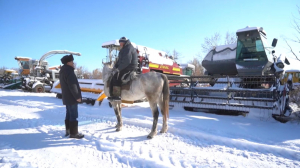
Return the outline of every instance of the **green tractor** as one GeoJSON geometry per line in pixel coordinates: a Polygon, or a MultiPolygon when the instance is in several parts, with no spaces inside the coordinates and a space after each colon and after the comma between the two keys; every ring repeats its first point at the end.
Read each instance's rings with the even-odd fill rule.
{"type": "Polygon", "coordinates": [[[21,81],[18,73],[17,72],[17,71],[9,69],[4,69],[6,70],[2,70],[1,74],[0,79],[0,88],[7,89],[16,89],[21,88],[21,81]]]}

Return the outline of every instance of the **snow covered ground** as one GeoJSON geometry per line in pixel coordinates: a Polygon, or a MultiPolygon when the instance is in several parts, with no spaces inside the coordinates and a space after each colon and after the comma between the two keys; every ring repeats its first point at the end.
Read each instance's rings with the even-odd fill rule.
{"type": "MultiPolygon", "coordinates": [[[[270,117],[265,118],[236,116],[226,116],[196,112],[189,112],[178,108],[170,110],[169,131],[165,134],[159,134],[151,140],[146,139],[152,125],[152,116],[151,111],[147,103],[140,103],[130,107],[123,108],[122,114],[125,126],[121,132],[115,132],[116,119],[113,110],[108,105],[107,101],[103,102],[101,106],[94,106],[83,104],[79,104],[79,130],[86,136],[82,140],[64,138],[64,123],[65,109],[60,99],[55,99],[55,94],[47,93],[40,94],[32,93],[25,93],[21,91],[12,91],[0,90],[0,167],[124,167],[246,167],[300,167],[300,134],[298,122],[281,124],[270,117]]],[[[160,115],[158,131],[161,127],[162,119],[160,115]]]]}

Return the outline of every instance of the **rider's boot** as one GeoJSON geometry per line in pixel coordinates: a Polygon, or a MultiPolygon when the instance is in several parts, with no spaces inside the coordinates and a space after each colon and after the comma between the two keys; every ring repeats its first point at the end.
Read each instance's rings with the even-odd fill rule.
{"type": "Polygon", "coordinates": [[[108,100],[113,101],[120,101],[121,99],[120,95],[121,97],[121,87],[119,86],[113,86],[112,93],[111,95],[113,96],[109,97],[108,96],[108,100]]]}

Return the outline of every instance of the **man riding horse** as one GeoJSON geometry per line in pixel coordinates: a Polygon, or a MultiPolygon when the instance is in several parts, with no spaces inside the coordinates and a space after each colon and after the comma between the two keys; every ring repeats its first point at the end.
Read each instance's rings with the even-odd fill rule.
{"type": "Polygon", "coordinates": [[[120,46],[121,48],[119,52],[117,61],[114,66],[113,71],[113,75],[110,86],[110,97],[107,98],[110,100],[121,100],[121,89],[122,81],[121,79],[123,75],[131,72],[136,70],[138,63],[137,51],[136,50],[131,43],[130,40],[125,37],[121,37],[119,40],[120,46]]]}

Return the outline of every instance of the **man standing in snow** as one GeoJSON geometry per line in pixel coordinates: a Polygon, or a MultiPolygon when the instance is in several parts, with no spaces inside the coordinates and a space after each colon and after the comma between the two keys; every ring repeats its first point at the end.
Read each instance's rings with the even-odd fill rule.
{"type": "Polygon", "coordinates": [[[74,61],[73,55],[65,55],[65,56],[61,58],[62,65],[63,64],[64,64],[61,68],[59,74],[60,83],[62,92],[62,100],[64,105],[66,105],[66,116],[65,120],[66,136],[70,135],[70,138],[75,138],[80,139],[84,137],[84,135],[80,133],[78,133],[78,120],[77,122],[78,114],[78,105],[82,100],[81,92],[77,78],[74,72],[74,68],[75,70],[73,59],[74,61]]]}
{"type": "Polygon", "coordinates": [[[110,100],[121,100],[120,95],[121,97],[121,86],[122,82],[121,79],[123,75],[135,70],[137,68],[138,64],[138,57],[136,49],[131,44],[130,40],[125,37],[123,37],[119,39],[119,43],[121,48],[119,53],[118,55],[118,59],[113,69],[113,75],[110,86],[110,97],[107,98],[110,100]]]}

